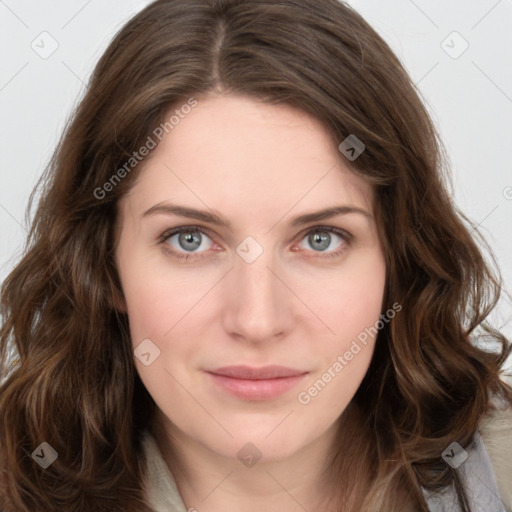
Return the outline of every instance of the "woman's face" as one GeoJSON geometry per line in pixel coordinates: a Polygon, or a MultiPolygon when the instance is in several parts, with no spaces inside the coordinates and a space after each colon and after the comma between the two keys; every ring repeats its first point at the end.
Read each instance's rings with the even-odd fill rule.
{"type": "Polygon", "coordinates": [[[211,96],[202,100],[176,124],[142,163],[136,184],[120,202],[120,232],[116,256],[125,302],[121,307],[128,314],[136,367],[141,379],[158,406],[168,427],[186,439],[224,456],[235,458],[241,449],[258,451],[269,460],[286,457],[333,431],[336,422],[356,392],[369,366],[375,342],[375,329],[382,307],[386,270],[374,218],[372,187],[349,170],[345,159],[318,121],[288,106],[268,106],[242,96],[211,96]],[[339,206],[346,209],[335,215],[300,220],[304,216],[339,206]],[[263,371],[250,374],[220,368],[241,366],[263,371]],[[273,364],[289,369],[281,370],[264,369],[273,364]],[[184,215],[184,208],[202,213],[184,215]],[[184,227],[182,235],[172,231],[184,227]]]}

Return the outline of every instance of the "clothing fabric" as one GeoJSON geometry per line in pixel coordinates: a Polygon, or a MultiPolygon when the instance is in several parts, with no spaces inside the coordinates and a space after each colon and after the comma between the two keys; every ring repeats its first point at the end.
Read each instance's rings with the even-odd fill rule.
{"type": "MultiPolygon", "coordinates": [[[[472,512],[512,512],[512,408],[502,411],[497,411],[483,420],[479,429],[475,434],[472,444],[466,448],[467,458],[455,469],[459,474],[469,499],[472,512]]],[[[188,511],[180,495],[174,479],[152,434],[146,430],[143,439],[143,448],[147,463],[147,473],[145,488],[148,502],[156,512],[194,512],[194,508],[188,511]]],[[[433,493],[423,490],[430,512],[459,512],[455,490],[453,486],[440,493],[433,493]]]]}
{"type": "MultiPolygon", "coordinates": [[[[467,493],[471,511],[479,512],[508,512],[500,496],[496,479],[490,460],[481,435],[476,432],[472,448],[466,451],[468,457],[457,469],[461,477],[462,482],[467,493]]],[[[454,487],[452,486],[442,493],[434,494],[423,490],[430,512],[456,512],[460,510],[454,487]]]]}
{"type": "Polygon", "coordinates": [[[184,503],[180,495],[174,479],[153,436],[149,431],[145,431],[142,443],[147,466],[147,477],[145,483],[146,497],[149,505],[157,512],[188,512],[184,503]]]}

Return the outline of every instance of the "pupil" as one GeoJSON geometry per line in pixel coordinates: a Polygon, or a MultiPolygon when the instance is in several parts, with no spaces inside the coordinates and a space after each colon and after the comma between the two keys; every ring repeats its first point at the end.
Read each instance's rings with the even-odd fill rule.
{"type": "Polygon", "coordinates": [[[184,249],[196,249],[200,244],[199,236],[198,236],[197,232],[189,232],[185,234],[182,233],[182,234],[180,238],[180,246],[181,244],[184,249]],[[195,239],[195,246],[191,247],[184,247],[181,243],[182,237],[184,240],[186,245],[192,243],[194,246],[194,237],[195,239]]]}
{"type": "Polygon", "coordinates": [[[330,238],[328,234],[324,234],[322,235],[315,234],[313,237],[314,241],[320,243],[321,247],[317,248],[326,249],[329,245],[329,240],[330,238]]]}

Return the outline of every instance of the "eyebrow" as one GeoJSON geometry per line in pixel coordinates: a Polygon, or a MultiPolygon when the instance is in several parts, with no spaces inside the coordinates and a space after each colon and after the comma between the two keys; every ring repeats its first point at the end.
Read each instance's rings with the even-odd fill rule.
{"type": "MultiPolygon", "coordinates": [[[[143,213],[142,218],[157,214],[161,214],[172,215],[194,219],[215,225],[231,228],[231,223],[211,211],[199,210],[192,208],[163,202],[153,206],[143,213]]],[[[295,227],[304,225],[312,222],[316,222],[330,218],[337,215],[352,214],[360,214],[370,219],[374,218],[369,212],[361,208],[350,205],[340,205],[331,207],[314,212],[303,214],[292,219],[290,225],[295,227]]]]}

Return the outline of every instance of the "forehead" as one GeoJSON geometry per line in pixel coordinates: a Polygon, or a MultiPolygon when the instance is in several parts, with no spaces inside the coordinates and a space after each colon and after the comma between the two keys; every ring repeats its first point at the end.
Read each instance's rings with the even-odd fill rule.
{"type": "MultiPolygon", "coordinates": [[[[338,150],[337,145],[320,121],[304,112],[288,105],[269,105],[244,96],[228,95],[210,95],[199,99],[197,105],[188,114],[183,115],[141,165],[141,170],[136,183],[127,198],[138,211],[160,201],[177,200],[198,207],[209,207],[221,212],[226,208],[233,207],[232,214],[255,214],[275,216],[297,207],[297,212],[321,206],[348,203],[372,210],[372,190],[370,184],[352,172],[347,162],[338,150]]],[[[169,119],[178,107],[174,106],[164,118],[169,119]]]]}

